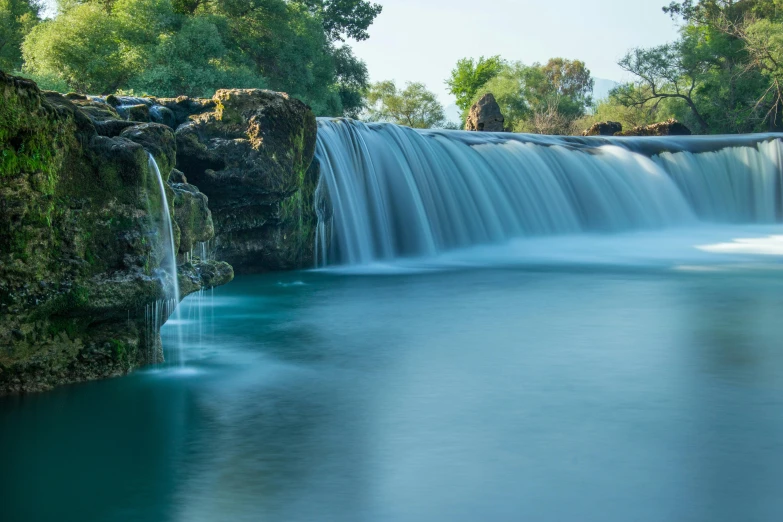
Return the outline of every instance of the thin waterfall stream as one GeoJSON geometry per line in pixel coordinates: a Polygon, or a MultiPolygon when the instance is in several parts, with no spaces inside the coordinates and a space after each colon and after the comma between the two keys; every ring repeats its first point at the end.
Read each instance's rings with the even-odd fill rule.
{"type": "Polygon", "coordinates": [[[184,366],[185,360],[181,322],[179,314],[180,293],[178,277],[176,248],[170,210],[165,190],[165,184],[157,163],[153,155],[148,153],[149,168],[155,175],[160,192],[161,204],[161,220],[164,237],[164,264],[168,266],[168,274],[170,281],[168,296],[166,300],[160,304],[156,303],[152,312],[153,322],[150,326],[151,331],[156,335],[160,328],[168,319],[173,318],[175,325],[178,339],[177,350],[177,361],[180,366],[184,366]]]}

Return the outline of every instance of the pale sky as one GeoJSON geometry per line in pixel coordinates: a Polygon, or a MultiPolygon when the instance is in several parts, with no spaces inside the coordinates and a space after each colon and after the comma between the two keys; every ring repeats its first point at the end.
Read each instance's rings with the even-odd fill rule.
{"type": "Polygon", "coordinates": [[[660,9],[671,0],[373,0],[383,5],[383,11],[369,30],[370,39],[364,42],[349,42],[357,55],[367,63],[372,81],[396,79],[399,86],[409,81],[423,82],[447,106],[455,102],[443,83],[459,58],[499,55],[508,60],[519,60],[525,63],[544,62],[552,56],[583,60],[595,77],[619,81],[629,79],[615,63],[631,48],[658,45],[677,39],[677,29],[673,21],[660,9]]]}

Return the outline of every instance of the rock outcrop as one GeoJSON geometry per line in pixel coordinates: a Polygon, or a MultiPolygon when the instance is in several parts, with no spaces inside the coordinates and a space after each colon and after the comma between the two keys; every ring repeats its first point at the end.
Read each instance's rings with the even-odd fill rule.
{"type": "Polygon", "coordinates": [[[581,136],[613,136],[623,130],[622,123],[610,121],[606,121],[604,122],[598,122],[594,124],[588,129],[583,132],[581,136]]]}
{"type": "MultiPolygon", "coordinates": [[[[0,394],[43,390],[59,384],[125,374],[137,367],[161,360],[159,333],[151,330],[145,314],[149,306],[170,296],[173,279],[160,268],[167,247],[161,231],[162,202],[159,181],[149,165],[148,151],[153,155],[166,179],[177,157],[173,131],[165,126],[124,121],[115,108],[83,96],[42,93],[33,82],[0,73],[0,301],[0,394]]],[[[175,235],[191,242],[207,239],[212,224],[205,196],[188,184],[164,185],[175,224],[175,235]]],[[[182,265],[179,280],[183,295],[203,287],[226,283],[234,274],[226,262],[199,262],[182,265]]]]}
{"type": "Polygon", "coordinates": [[[263,90],[219,90],[212,101],[212,109],[190,116],[189,121],[177,128],[177,168],[208,197],[215,227],[215,257],[230,263],[240,273],[291,269],[314,266],[313,245],[317,220],[314,205],[318,169],[309,169],[314,155],[316,136],[316,120],[310,108],[303,103],[284,94],[263,90]]]}
{"type": "Polygon", "coordinates": [[[469,131],[501,132],[504,131],[504,117],[498,104],[495,99],[493,94],[487,93],[478,100],[471,108],[466,122],[465,129],[469,131]]]}
{"type": "Polygon", "coordinates": [[[643,126],[638,126],[628,130],[617,133],[616,136],[667,136],[692,135],[690,129],[680,122],[674,119],[643,126]]]}

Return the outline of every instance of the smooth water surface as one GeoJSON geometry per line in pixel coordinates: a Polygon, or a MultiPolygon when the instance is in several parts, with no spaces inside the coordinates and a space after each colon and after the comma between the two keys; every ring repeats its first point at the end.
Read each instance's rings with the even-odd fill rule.
{"type": "MultiPolygon", "coordinates": [[[[381,273],[306,272],[237,278],[231,285],[187,299],[182,306],[186,362],[145,370],[125,378],[62,388],[50,393],[0,400],[0,521],[271,521],[280,522],[319,521],[776,521],[783,520],[783,276],[780,257],[767,255],[763,264],[657,266],[537,263],[501,268],[423,269],[381,273]]],[[[163,334],[169,351],[178,340],[168,324],[163,334]]]]}

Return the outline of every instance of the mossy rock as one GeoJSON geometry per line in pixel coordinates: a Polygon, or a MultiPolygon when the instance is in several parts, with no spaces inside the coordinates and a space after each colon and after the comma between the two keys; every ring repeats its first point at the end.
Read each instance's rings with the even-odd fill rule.
{"type": "MultiPolygon", "coordinates": [[[[151,330],[146,318],[151,305],[170,296],[174,281],[161,267],[168,241],[162,230],[162,202],[159,180],[150,171],[148,149],[155,157],[167,177],[176,157],[174,133],[166,126],[154,124],[133,124],[129,129],[111,106],[82,97],[40,91],[33,82],[0,73],[0,253],[0,394],[43,390],[59,384],[124,374],[141,365],[161,361],[159,332],[151,330]],[[99,133],[113,125],[111,137],[99,133]]],[[[184,293],[228,278],[223,266],[213,274],[207,269],[204,279],[197,270],[184,293]]],[[[191,186],[190,194],[200,212],[207,213],[206,198],[191,186]]],[[[164,183],[164,192],[174,219],[175,189],[164,183]]],[[[193,217],[182,225],[204,227],[204,222],[193,217]]],[[[180,226],[174,222],[175,241],[179,242],[180,226]]],[[[189,237],[202,237],[188,229],[189,237]]]]}

